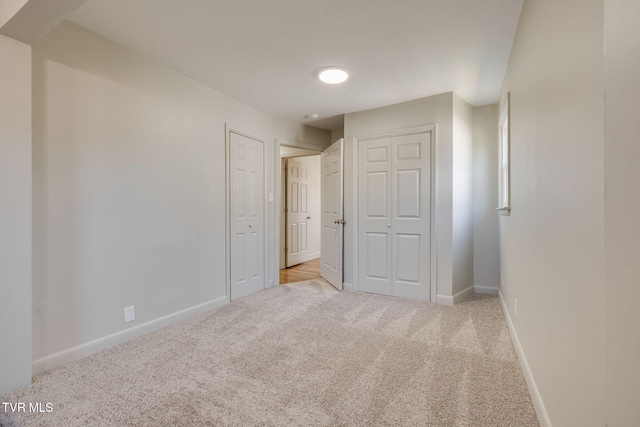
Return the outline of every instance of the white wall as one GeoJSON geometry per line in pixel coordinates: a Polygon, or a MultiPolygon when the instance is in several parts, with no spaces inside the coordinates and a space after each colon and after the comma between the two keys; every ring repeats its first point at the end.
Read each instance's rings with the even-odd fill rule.
{"type": "Polygon", "coordinates": [[[511,92],[511,216],[500,216],[501,242],[501,266],[505,282],[501,291],[521,347],[525,369],[542,424],[550,422],[556,426],[605,426],[605,338],[604,167],[603,0],[539,0],[524,3],[501,94],[502,109],[508,92],[511,92]]]}
{"type": "Polygon", "coordinates": [[[20,9],[28,3],[28,0],[5,0],[0,3],[0,27],[7,23],[20,9]]]}
{"type": "Polygon", "coordinates": [[[638,23],[640,16],[640,3],[636,0],[606,0],[605,5],[605,80],[606,101],[605,108],[606,124],[605,154],[606,158],[606,246],[607,381],[607,422],[609,427],[635,426],[640,425],[640,209],[640,169],[637,164],[640,157],[640,128],[637,121],[640,116],[640,30],[638,23]]]}
{"type": "Polygon", "coordinates": [[[473,206],[474,202],[473,197],[473,107],[458,96],[453,94],[453,143],[452,174],[453,178],[452,187],[452,222],[453,244],[453,295],[459,294],[456,300],[473,291],[474,255],[473,206]]]}
{"type": "Polygon", "coordinates": [[[344,210],[346,223],[344,238],[344,280],[346,289],[356,289],[357,268],[354,257],[355,245],[357,241],[356,219],[357,193],[355,189],[356,179],[355,169],[354,138],[361,135],[431,124],[436,124],[435,138],[436,152],[436,184],[435,201],[437,208],[437,245],[438,250],[437,265],[437,292],[440,302],[451,303],[453,294],[452,204],[453,112],[454,93],[448,93],[361,112],[346,114],[345,119],[345,145],[344,210]]]}
{"type": "Polygon", "coordinates": [[[474,252],[473,257],[473,279],[475,292],[492,293],[497,293],[500,280],[500,267],[499,228],[498,215],[496,210],[498,198],[498,104],[493,104],[473,109],[473,204],[474,208],[473,229],[474,236],[473,241],[474,252]]]}
{"type": "Polygon", "coordinates": [[[0,115],[0,396],[16,388],[27,385],[31,382],[31,237],[31,169],[31,50],[29,46],[0,35],[0,56],[3,60],[0,69],[0,115]]]}
{"type": "MultiPolygon", "coordinates": [[[[330,143],[330,132],[274,119],[192,81],[141,56],[121,48],[67,21],[33,45],[34,72],[34,311],[33,340],[36,371],[43,370],[169,322],[229,301],[226,292],[225,201],[225,124],[266,141],[266,191],[275,193],[275,138],[323,147],[330,143]],[[124,326],[122,308],[135,304],[137,320],[124,326]]],[[[267,285],[273,284],[278,271],[276,224],[277,207],[266,202],[267,285]]]]}

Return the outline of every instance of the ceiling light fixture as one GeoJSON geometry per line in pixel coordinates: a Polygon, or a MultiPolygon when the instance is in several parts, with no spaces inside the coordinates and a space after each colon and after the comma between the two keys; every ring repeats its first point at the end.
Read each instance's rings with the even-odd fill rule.
{"type": "Polygon", "coordinates": [[[345,82],[349,78],[349,74],[345,69],[338,67],[329,67],[321,70],[317,77],[322,81],[328,84],[337,84],[345,82]]]}
{"type": "Polygon", "coordinates": [[[312,113],[314,114],[309,114],[304,117],[308,119],[314,120],[319,118],[318,114],[312,113]]]}

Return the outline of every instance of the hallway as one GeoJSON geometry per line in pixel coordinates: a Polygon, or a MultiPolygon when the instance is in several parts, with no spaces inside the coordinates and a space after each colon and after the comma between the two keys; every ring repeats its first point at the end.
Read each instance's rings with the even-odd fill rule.
{"type": "Polygon", "coordinates": [[[280,284],[288,284],[308,280],[320,277],[321,258],[319,257],[309,261],[287,268],[280,270],[280,284]]]}

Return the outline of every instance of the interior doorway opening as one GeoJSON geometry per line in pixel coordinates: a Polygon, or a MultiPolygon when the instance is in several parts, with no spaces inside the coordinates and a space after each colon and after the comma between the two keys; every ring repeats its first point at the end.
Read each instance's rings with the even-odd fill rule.
{"type": "Polygon", "coordinates": [[[280,225],[279,262],[281,284],[292,283],[316,278],[320,278],[321,236],[321,159],[319,151],[309,149],[280,145],[280,204],[279,209],[280,225]]]}

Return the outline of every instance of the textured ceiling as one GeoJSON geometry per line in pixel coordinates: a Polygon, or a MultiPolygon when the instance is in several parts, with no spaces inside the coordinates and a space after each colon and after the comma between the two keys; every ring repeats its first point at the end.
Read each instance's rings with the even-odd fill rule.
{"type": "Polygon", "coordinates": [[[271,115],[302,123],[328,128],[339,127],[341,115],[450,91],[455,92],[475,107],[497,101],[523,0],[180,0],[89,0],[70,16],[70,20],[125,47],[143,54],[215,90],[271,115]],[[343,66],[351,72],[351,78],[343,85],[329,86],[316,79],[318,70],[331,65],[343,66]],[[304,116],[313,113],[320,115],[318,120],[309,120],[304,116]]]}

